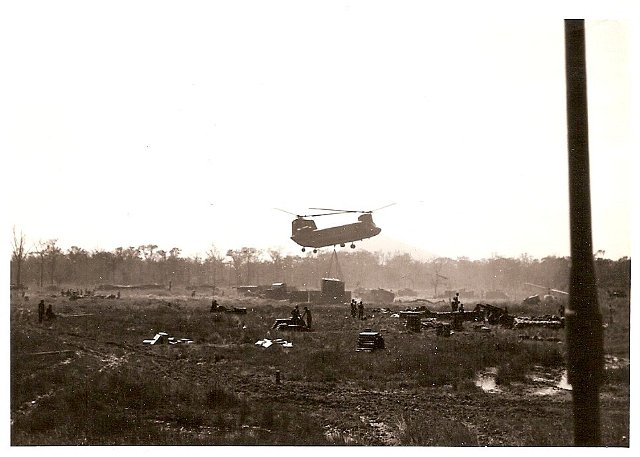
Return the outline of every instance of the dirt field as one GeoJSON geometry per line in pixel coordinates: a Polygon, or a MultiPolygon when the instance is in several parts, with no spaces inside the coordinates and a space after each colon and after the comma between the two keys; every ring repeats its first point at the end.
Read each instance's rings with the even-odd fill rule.
{"type": "MultiPolygon", "coordinates": [[[[490,331],[477,331],[470,322],[449,337],[437,336],[435,329],[427,328],[412,334],[394,313],[407,307],[395,302],[386,313],[367,305],[365,320],[352,319],[346,305],[312,305],[313,332],[288,332],[272,330],[275,318],[290,317],[290,303],[224,295],[216,297],[221,305],[247,307],[247,314],[209,313],[211,297],[158,291],[124,292],[119,300],[93,297],[70,301],[67,297],[34,294],[26,301],[16,296],[11,303],[11,445],[137,444],[154,445],[258,444],[482,446],[572,446],[572,397],[564,375],[564,330],[540,328],[512,329],[489,325],[490,331]],[[355,351],[358,333],[366,328],[383,333],[386,348],[369,353],[355,351]],[[194,343],[143,345],[159,332],[194,343]],[[57,318],[38,323],[37,306],[40,299],[52,305],[57,318]],[[255,345],[264,338],[288,340],[293,347],[255,345]],[[275,383],[278,371],[282,382],[275,383]]],[[[627,298],[612,301],[613,321],[609,326],[609,301],[601,299],[605,324],[606,382],[601,391],[602,438],[605,446],[629,446],[629,303],[627,298]]],[[[509,311],[538,316],[554,310],[526,310],[512,303],[509,311]]],[[[444,305],[431,307],[431,311],[447,310],[444,305]]]]}

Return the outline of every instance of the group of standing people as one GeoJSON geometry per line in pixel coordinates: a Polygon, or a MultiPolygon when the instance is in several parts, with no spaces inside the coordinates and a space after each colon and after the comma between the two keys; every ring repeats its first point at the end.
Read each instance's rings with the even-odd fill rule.
{"type": "Polygon", "coordinates": [[[361,299],[358,303],[355,299],[351,299],[350,307],[351,309],[351,316],[354,318],[358,317],[359,321],[364,319],[364,305],[362,300],[361,299]]]}
{"type": "Polygon", "coordinates": [[[39,323],[41,323],[45,317],[49,320],[54,318],[56,317],[54,313],[53,312],[52,306],[50,303],[48,306],[45,312],[45,304],[44,300],[41,300],[38,305],[38,315],[39,323]]]}
{"type": "Polygon", "coordinates": [[[306,328],[310,330],[312,326],[312,316],[310,310],[305,306],[302,315],[300,312],[299,307],[300,306],[296,305],[291,313],[293,323],[296,325],[302,325],[306,327],[306,328]]]}
{"type": "Polygon", "coordinates": [[[464,306],[460,300],[459,297],[459,293],[457,293],[451,301],[451,311],[454,312],[464,312],[464,306]]]}

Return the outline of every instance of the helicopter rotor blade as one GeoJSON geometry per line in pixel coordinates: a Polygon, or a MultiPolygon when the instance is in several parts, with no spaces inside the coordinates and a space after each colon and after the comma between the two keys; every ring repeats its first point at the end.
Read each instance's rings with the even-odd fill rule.
{"type": "Polygon", "coordinates": [[[384,206],[377,208],[373,210],[347,210],[341,209],[319,208],[310,208],[310,209],[326,211],[331,211],[336,212],[333,214],[346,213],[371,213],[394,205],[396,204],[395,202],[384,206]]]}
{"type": "Polygon", "coordinates": [[[300,216],[296,214],[289,211],[284,210],[279,208],[273,208],[275,209],[294,216],[300,217],[300,216]]]}
{"type": "Polygon", "coordinates": [[[314,210],[329,211],[334,212],[331,214],[350,213],[364,212],[366,211],[352,210],[335,209],[323,208],[308,208],[314,210]]]}
{"type": "Polygon", "coordinates": [[[395,205],[396,205],[395,201],[394,203],[391,203],[381,207],[375,209],[369,212],[371,212],[378,211],[385,208],[395,205]]]}
{"type": "MultiPolygon", "coordinates": [[[[329,215],[342,214],[343,212],[344,211],[339,211],[337,212],[332,212],[313,214],[309,214],[301,217],[315,217],[329,215]]],[[[318,209],[316,208],[309,208],[312,209],[318,209]]]]}
{"type": "Polygon", "coordinates": [[[315,217],[327,215],[339,214],[342,212],[317,213],[319,214],[296,214],[286,210],[284,210],[280,208],[273,208],[275,209],[291,215],[295,216],[299,218],[310,217],[315,217]]]}

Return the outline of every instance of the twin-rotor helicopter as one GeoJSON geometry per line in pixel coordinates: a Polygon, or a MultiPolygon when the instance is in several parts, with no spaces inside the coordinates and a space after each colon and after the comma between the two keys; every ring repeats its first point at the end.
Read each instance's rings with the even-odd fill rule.
{"type": "Polygon", "coordinates": [[[292,234],[290,238],[302,247],[302,252],[306,252],[306,248],[313,248],[313,252],[316,253],[318,248],[337,245],[344,247],[349,242],[352,249],[356,247],[355,242],[370,238],[379,234],[382,230],[373,223],[372,212],[394,205],[394,203],[372,210],[351,210],[324,208],[309,208],[312,210],[325,211],[321,213],[301,215],[296,214],[277,208],[276,209],[297,217],[292,222],[292,234]],[[357,222],[322,229],[318,229],[314,220],[309,218],[340,214],[346,213],[355,213],[359,214],[357,222]]]}

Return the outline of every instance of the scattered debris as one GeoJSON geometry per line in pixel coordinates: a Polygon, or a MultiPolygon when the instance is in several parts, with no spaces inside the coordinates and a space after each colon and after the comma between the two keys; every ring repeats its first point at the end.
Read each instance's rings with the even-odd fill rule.
{"type": "Polygon", "coordinates": [[[222,312],[234,314],[247,314],[247,307],[227,307],[218,304],[216,300],[214,300],[210,309],[210,312],[215,313],[222,312]]]}
{"type": "Polygon", "coordinates": [[[51,355],[58,354],[75,353],[75,350],[58,350],[56,351],[49,351],[30,353],[28,355],[36,356],[39,355],[51,355]]]}
{"type": "Polygon", "coordinates": [[[488,327],[481,324],[477,324],[473,326],[474,331],[479,332],[491,333],[491,328],[488,327]]]}
{"type": "Polygon", "coordinates": [[[371,312],[378,313],[387,314],[391,312],[391,310],[387,308],[373,308],[372,307],[371,312]]]}
{"type": "Polygon", "coordinates": [[[159,344],[168,344],[172,345],[179,344],[191,344],[194,342],[188,338],[180,338],[180,339],[170,336],[165,332],[159,332],[151,339],[147,339],[143,340],[143,344],[148,344],[152,345],[159,344]]]}
{"type": "Polygon", "coordinates": [[[436,318],[427,318],[422,320],[421,321],[421,325],[426,328],[436,328],[439,324],[436,318]]]}
{"type": "Polygon", "coordinates": [[[305,326],[303,321],[292,318],[277,318],[271,329],[281,330],[294,331],[309,331],[309,329],[305,326]]]}
{"type": "Polygon", "coordinates": [[[555,337],[549,337],[543,338],[542,336],[538,335],[530,335],[520,334],[522,335],[518,335],[518,339],[521,340],[526,340],[543,341],[558,342],[562,341],[559,338],[555,337]]]}
{"type": "Polygon", "coordinates": [[[537,326],[555,328],[564,328],[564,318],[552,315],[544,315],[546,316],[534,317],[514,317],[514,327],[518,328],[537,326]]]}
{"type": "Polygon", "coordinates": [[[282,339],[278,338],[273,340],[265,338],[265,339],[260,340],[255,343],[256,346],[260,346],[264,348],[267,348],[275,344],[279,345],[283,347],[288,348],[293,347],[292,343],[282,339]]]}

